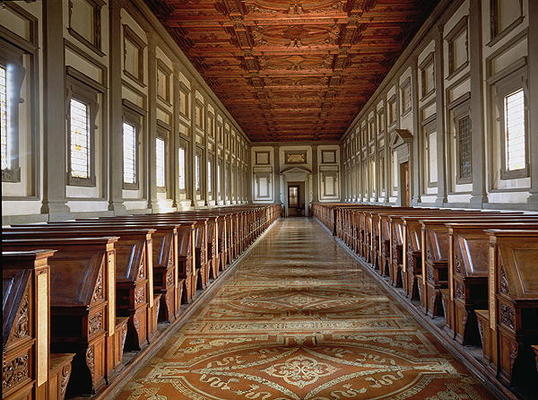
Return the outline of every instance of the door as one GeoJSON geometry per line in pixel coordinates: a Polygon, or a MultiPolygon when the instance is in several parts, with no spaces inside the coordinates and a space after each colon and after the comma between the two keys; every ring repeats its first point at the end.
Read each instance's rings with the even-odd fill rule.
{"type": "Polygon", "coordinates": [[[298,216],[299,214],[299,207],[300,191],[300,187],[297,185],[292,185],[288,186],[288,215],[291,216],[298,216]]]}
{"type": "Polygon", "coordinates": [[[409,207],[410,201],[410,186],[409,165],[408,161],[400,164],[400,176],[401,200],[401,206],[405,207],[409,207]]]}

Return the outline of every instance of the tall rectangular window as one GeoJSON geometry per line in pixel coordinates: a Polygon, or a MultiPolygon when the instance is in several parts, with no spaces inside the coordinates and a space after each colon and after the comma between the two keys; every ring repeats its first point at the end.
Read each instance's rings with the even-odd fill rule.
{"type": "Polygon", "coordinates": [[[91,158],[90,129],[89,123],[90,119],[89,114],[89,106],[73,97],[70,101],[70,171],[72,178],[89,179],[91,172],[90,162],[91,158]]]}
{"type": "Polygon", "coordinates": [[[1,169],[5,170],[10,168],[10,164],[8,148],[8,123],[7,100],[7,71],[6,66],[0,65],[0,121],[1,143],[1,169]]]}
{"type": "Polygon", "coordinates": [[[185,190],[186,188],[186,179],[185,175],[186,171],[185,162],[185,149],[180,147],[178,150],[178,180],[179,190],[185,190]]]}
{"type": "Polygon", "coordinates": [[[208,160],[207,165],[207,187],[208,193],[212,193],[212,185],[213,187],[212,178],[212,164],[211,160],[208,160]]]}
{"type": "Polygon", "coordinates": [[[523,89],[520,89],[504,97],[504,115],[505,119],[504,123],[505,129],[505,148],[506,170],[513,171],[526,168],[526,146],[525,123],[525,101],[523,89]]]}
{"type": "Polygon", "coordinates": [[[124,122],[123,125],[123,182],[127,184],[137,184],[137,137],[136,130],[135,126],[124,122]]]}
{"type": "Polygon", "coordinates": [[[197,192],[201,191],[200,171],[201,167],[200,159],[200,155],[199,154],[195,154],[195,170],[194,168],[195,176],[195,191],[197,192]]]}
{"type": "Polygon", "coordinates": [[[165,175],[166,177],[165,168],[165,141],[161,138],[156,138],[156,187],[166,187],[165,180],[165,175]]]}
{"type": "Polygon", "coordinates": [[[468,180],[472,178],[472,142],[471,121],[470,117],[467,115],[457,120],[457,143],[458,165],[458,178],[464,180],[468,180]]]}
{"type": "Polygon", "coordinates": [[[437,132],[431,132],[428,137],[428,154],[429,176],[429,183],[436,183],[438,180],[438,173],[437,168],[438,170],[437,157],[437,132]]]}
{"type": "Polygon", "coordinates": [[[217,191],[220,199],[221,195],[222,196],[223,189],[221,185],[222,185],[222,168],[221,161],[218,161],[217,166],[217,191]]]}

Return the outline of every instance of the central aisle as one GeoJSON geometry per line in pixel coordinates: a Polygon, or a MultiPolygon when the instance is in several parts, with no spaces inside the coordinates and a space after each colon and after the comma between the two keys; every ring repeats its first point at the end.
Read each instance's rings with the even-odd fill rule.
{"type": "Polygon", "coordinates": [[[241,262],[212,299],[165,345],[161,351],[122,391],[117,399],[226,399],[295,400],[374,399],[469,400],[494,398],[425,331],[377,285],[373,279],[314,221],[304,218],[281,220],[241,262]]]}

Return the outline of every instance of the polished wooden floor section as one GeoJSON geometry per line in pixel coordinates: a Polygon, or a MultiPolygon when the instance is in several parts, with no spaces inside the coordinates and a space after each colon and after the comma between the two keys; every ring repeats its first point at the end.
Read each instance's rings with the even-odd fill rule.
{"type": "Polygon", "coordinates": [[[120,392],[118,399],[156,400],[175,399],[222,399],[299,400],[370,399],[474,400],[495,398],[455,360],[404,310],[314,221],[306,218],[291,218],[279,221],[239,264],[213,297],[120,392]]]}

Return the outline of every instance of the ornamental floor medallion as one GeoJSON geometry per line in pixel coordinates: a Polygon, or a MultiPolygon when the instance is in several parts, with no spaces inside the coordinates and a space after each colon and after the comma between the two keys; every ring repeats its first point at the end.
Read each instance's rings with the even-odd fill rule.
{"type": "Polygon", "coordinates": [[[184,399],[209,400],[241,399],[272,400],[404,399],[427,400],[477,400],[494,399],[483,387],[395,302],[315,222],[302,218],[281,220],[237,267],[211,300],[200,310],[124,388],[116,398],[122,400],[151,400],[184,399]]]}

